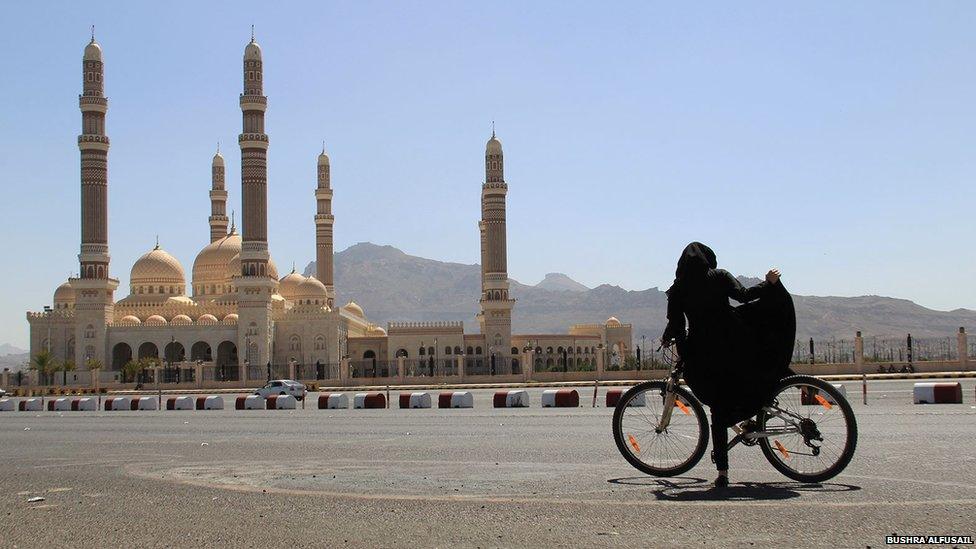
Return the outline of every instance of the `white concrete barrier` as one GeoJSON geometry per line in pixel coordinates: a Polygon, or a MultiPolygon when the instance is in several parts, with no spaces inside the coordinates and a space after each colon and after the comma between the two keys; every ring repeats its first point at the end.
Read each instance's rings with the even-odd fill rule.
{"type": "Polygon", "coordinates": [[[915,404],[926,404],[949,403],[959,404],[962,403],[962,391],[960,382],[924,382],[924,383],[914,383],[913,396],[915,404]]]}
{"type": "Polygon", "coordinates": [[[332,393],[330,394],[320,394],[318,398],[318,409],[347,409],[349,406],[348,396],[343,393],[332,393]]]}
{"type": "Polygon", "coordinates": [[[23,401],[23,411],[43,411],[43,403],[41,398],[35,398],[29,398],[23,401]]]}
{"type": "Polygon", "coordinates": [[[545,390],[542,395],[541,402],[542,407],[579,407],[580,400],[578,392],[574,389],[560,389],[558,390],[545,390]]]}
{"type": "Polygon", "coordinates": [[[85,397],[79,399],[78,404],[78,411],[98,411],[98,403],[97,398],[91,397],[85,397]]]}
{"type": "Polygon", "coordinates": [[[508,391],[498,391],[493,396],[493,407],[497,408],[524,407],[529,407],[530,403],[529,398],[529,394],[524,390],[510,390],[508,391]]]}
{"type": "MultiPolygon", "coordinates": [[[[614,408],[627,390],[621,389],[609,389],[606,394],[606,406],[609,408],[614,408]]],[[[646,392],[640,392],[628,402],[628,407],[646,407],[646,400],[645,398],[646,392]]]]}
{"type": "Polygon", "coordinates": [[[353,406],[354,409],[382,409],[386,407],[386,399],[384,393],[374,392],[368,393],[358,393],[354,395],[353,406]]]}
{"type": "Polygon", "coordinates": [[[471,392],[463,391],[465,392],[454,392],[451,398],[451,408],[473,408],[473,396],[471,392]]]}
{"type": "Polygon", "coordinates": [[[409,408],[414,409],[427,408],[431,408],[432,403],[430,394],[425,392],[415,392],[410,394],[409,403],[409,408]]]}
{"type": "Polygon", "coordinates": [[[186,396],[175,397],[175,399],[173,402],[173,410],[194,410],[194,402],[192,397],[186,396]]]}
{"type": "Polygon", "coordinates": [[[284,395],[273,395],[268,397],[266,404],[268,409],[275,409],[280,410],[285,409],[289,409],[293,410],[297,408],[297,399],[291,395],[286,394],[284,395]]]}
{"type": "Polygon", "coordinates": [[[244,409],[251,410],[266,409],[266,402],[264,398],[259,395],[250,395],[245,398],[244,405],[244,409]]]}
{"type": "Polygon", "coordinates": [[[158,410],[158,401],[157,397],[141,397],[138,401],[138,410],[145,411],[149,411],[158,410]]]}
{"type": "Polygon", "coordinates": [[[54,411],[71,411],[71,407],[72,399],[68,397],[62,397],[54,400],[54,411]]]}
{"type": "Polygon", "coordinates": [[[122,397],[114,397],[111,403],[111,410],[115,411],[126,410],[131,410],[131,402],[129,397],[122,397]]]}
{"type": "Polygon", "coordinates": [[[224,401],[223,397],[215,395],[207,396],[204,402],[204,410],[224,410],[224,401]]]}
{"type": "Polygon", "coordinates": [[[4,399],[0,399],[0,411],[17,411],[17,402],[12,399],[6,398],[4,399]]]}

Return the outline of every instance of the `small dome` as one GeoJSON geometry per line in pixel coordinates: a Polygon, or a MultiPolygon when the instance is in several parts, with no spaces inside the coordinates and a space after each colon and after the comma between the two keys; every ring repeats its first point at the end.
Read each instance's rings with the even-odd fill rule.
{"type": "Polygon", "coordinates": [[[368,331],[368,335],[375,336],[386,336],[387,334],[386,330],[379,326],[371,326],[368,331]]]}
{"type": "Polygon", "coordinates": [[[217,167],[224,167],[224,159],[219,151],[215,153],[212,162],[212,166],[217,167]]]}
{"type": "Polygon", "coordinates": [[[222,323],[227,324],[236,324],[238,321],[238,315],[235,313],[230,313],[223,317],[222,322],[222,323]]]}
{"type": "Polygon", "coordinates": [[[304,276],[293,269],[291,273],[282,278],[279,282],[279,293],[287,300],[294,301],[295,292],[296,292],[299,285],[307,279],[304,276]]]}
{"type": "Polygon", "coordinates": [[[294,295],[294,299],[303,304],[318,304],[325,305],[327,300],[327,290],[323,283],[312,275],[297,285],[294,295]]]}
{"type": "Polygon", "coordinates": [[[196,320],[197,324],[206,325],[212,325],[217,324],[218,320],[214,315],[210,314],[203,314],[196,320]]]}
{"type": "Polygon", "coordinates": [[[606,327],[612,328],[616,328],[621,327],[621,323],[616,317],[612,316],[607,319],[606,324],[605,322],[606,327]]]}
{"type": "MultiPolygon", "coordinates": [[[[134,289],[139,286],[160,284],[181,286],[185,284],[185,276],[184,271],[178,260],[157,245],[154,249],[140,257],[134,264],[130,273],[130,284],[134,289]]],[[[166,288],[163,293],[172,293],[166,288]]],[[[180,293],[176,289],[173,293],[180,293]]]]}
{"type": "Polygon", "coordinates": [[[353,315],[361,318],[365,317],[363,309],[357,304],[352,300],[341,308],[341,309],[353,315]]]}
{"type": "Polygon", "coordinates": [[[133,315],[126,315],[120,319],[119,323],[122,324],[134,325],[138,325],[142,323],[140,319],[133,315]]]}
{"type": "Polygon", "coordinates": [[[489,140],[486,145],[486,155],[499,155],[503,154],[502,149],[502,145],[500,141],[495,136],[493,131],[492,137],[489,140]]]}
{"type": "Polygon", "coordinates": [[[102,61],[102,51],[100,45],[92,38],[91,42],[86,46],[84,53],[84,61],[102,61]]]}
{"type": "Polygon", "coordinates": [[[152,315],[146,319],[145,324],[148,325],[166,325],[167,323],[166,319],[159,315],[152,315]]]}
{"type": "Polygon", "coordinates": [[[69,281],[66,281],[59,286],[58,286],[53,295],[53,301],[56,308],[61,308],[72,307],[75,302],[75,292],[69,281]]]}
{"type": "Polygon", "coordinates": [[[252,38],[251,42],[247,44],[245,48],[244,57],[245,60],[262,60],[262,52],[261,48],[252,38]]]}
{"type": "Polygon", "coordinates": [[[169,322],[173,325],[188,325],[192,324],[192,319],[188,316],[184,314],[178,314],[169,322]]]}

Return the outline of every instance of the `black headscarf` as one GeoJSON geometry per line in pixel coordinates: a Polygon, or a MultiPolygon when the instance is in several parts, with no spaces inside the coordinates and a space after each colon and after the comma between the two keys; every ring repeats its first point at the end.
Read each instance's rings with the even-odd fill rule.
{"type": "Polygon", "coordinates": [[[707,246],[699,242],[692,242],[686,246],[678,260],[674,282],[666,294],[670,297],[682,292],[684,288],[704,279],[709,269],[717,269],[717,261],[714,251],[707,246]]]}

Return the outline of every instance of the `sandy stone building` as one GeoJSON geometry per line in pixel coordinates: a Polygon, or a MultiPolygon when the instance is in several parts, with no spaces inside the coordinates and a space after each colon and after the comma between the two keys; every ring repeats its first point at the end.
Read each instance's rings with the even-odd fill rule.
{"type": "Polygon", "coordinates": [[[573,326],[566,335],[512,335],[513,300],[509,295],[506,232],[506,196],[502,144],[493,133],[487,143],[480,223],[482,276],[478,334],[465,334],[463,322],[390,323],[385,329],[370,322],[362,308],[354,302],[336,307],[333,271],[333,225],[330,159],[324,149],[317,159],[315,196],[316,274],[307,278],[293,270],[282,278],[270,254],[267,238],[268,135],[264,131],[267,98],[264,94],[262,50],[252,37],[243,55],[242,130],[240,134],[242,214],[240,233],[226,212],[225,160],[219,151],[212,157],[208,240],[194,260],[189,281],[181,263],[158,244],[133,263],[127,297],[115,300],[119,281],[111,276],[108,237],[108,155],[110,143],[104,127],[109,104],[104,94],[102,49],[93,36],[83,55],[83,91],[79,98],[83,129],[77,140],[81,156],[81,236],[78,274],[55,289],[52,305],[39,312],[28,312],[31,356],[48,349],[57,360],[71,360],[79,366],[95,360],[116,377],[128,362],[151,357],[167,367],[167,375],[183,380],[236,382],[286,376],[304,379],[334,379],[469,375],[512,375],[535,369],[590,370],[630,354],[631,327],[612,318],[603,324],[573,326]]]}

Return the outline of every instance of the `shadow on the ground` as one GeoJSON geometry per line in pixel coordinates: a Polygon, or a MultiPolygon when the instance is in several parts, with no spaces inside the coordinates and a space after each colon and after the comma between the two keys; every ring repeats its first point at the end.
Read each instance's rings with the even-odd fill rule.
{"type": "Polygon", "coordinates": [[[795,498],[805,493],[828,493],[847,492],[861,490],[859,486],[835,483],[808,484],[793,482],[773,482],[765,483],[749,482],[733,483],[723,488],[715,488],[711,482],[701,478],[690,477],[657,478],[651,477],[631,477],[607,480],[613,484],[635,486],[649,488],[656,499],[664,501],[759,501],[782,500],[795,498]]]}

